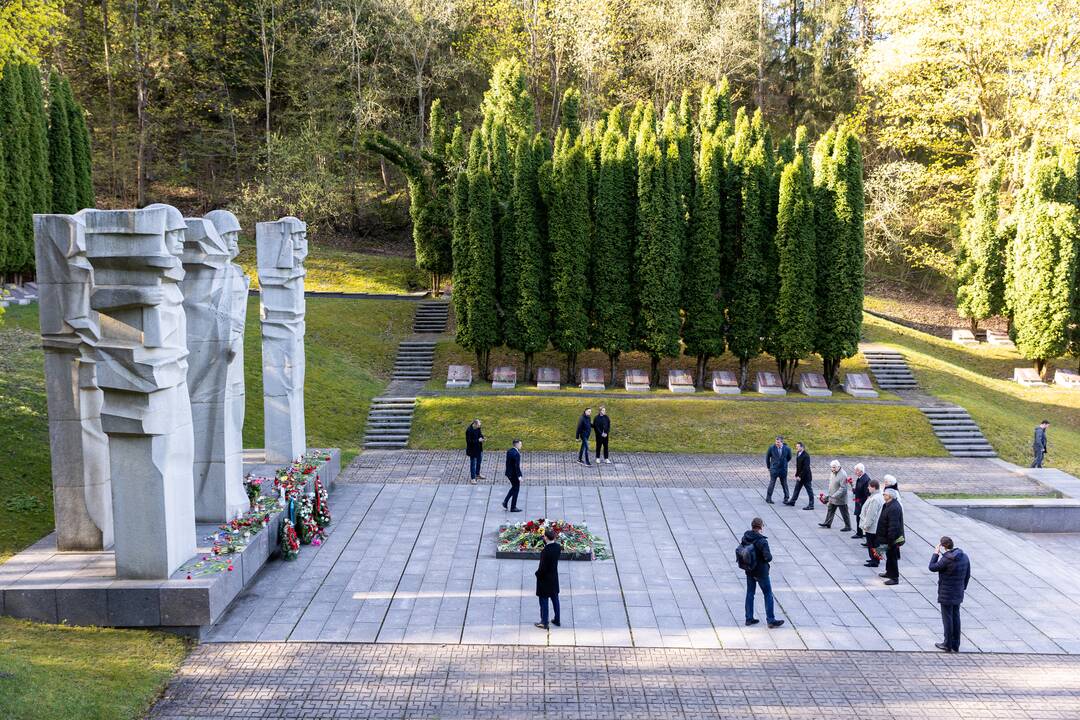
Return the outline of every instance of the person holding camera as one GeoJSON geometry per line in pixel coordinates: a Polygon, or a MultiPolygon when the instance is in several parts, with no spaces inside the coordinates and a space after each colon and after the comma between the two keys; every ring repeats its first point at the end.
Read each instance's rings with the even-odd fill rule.
{"type": "Polygon", "coordinates": [[[970,560],[962,550],[954,547],[953,539],[943,535],[929,563],[929,570],[938,574],[938,598],[943,623],[944,641],[934,646],[945,652],[959,652],[961,632],[960,607],[963,601],[966,588],[970,580],[970,560]]]}

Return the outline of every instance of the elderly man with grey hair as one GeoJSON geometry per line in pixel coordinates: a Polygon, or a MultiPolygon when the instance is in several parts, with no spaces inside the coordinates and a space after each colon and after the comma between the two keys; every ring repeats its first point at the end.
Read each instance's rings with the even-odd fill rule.
{"type": "Polygon", "coordinates": [[[877,541],[880,546],[884,546],[886,553],[886,571],[879,576],[886,579],[884,585],[897,585],[899,581],[899,574],[898,563],[901,555],[900,548],[905,543],[903,509],[898,499],[898,492],[892,488],[887,488],[884,492],[884,505],[881,511],[877,531],[877,541]]]}
{"type": "Polygon", "coordinates": [[[829,528],[838,509],[844,521],[843,531],[851,531],[850,517],[847,504],[849,477],[837,459],[830,462],[831,473],[828,492],[820,497],[822,503],[827,504],[828,509],[824,522],[818,524],[824,528],[829,528]]]}
{"type": "Polygon", "coordinates": [[[862,529],[860,521],[863,505],[869,495],[869,484],[872,479],[867,472],[863,463],[857,463],[854,468],[854,483],[853,496],[856,533],[852,535],[852,539],[860,539],[864,537],[864,533],[862,529]]]}

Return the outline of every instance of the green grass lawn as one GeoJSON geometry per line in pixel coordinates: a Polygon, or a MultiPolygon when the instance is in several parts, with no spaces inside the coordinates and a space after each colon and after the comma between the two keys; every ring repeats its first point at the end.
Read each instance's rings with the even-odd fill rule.
{"type": "Polygon", "coordinates": [[[0,618],[0,716],[7,720],[90,720],[141,718],[185,657],[189,643],[176,636],[152,631],[67,627],[0,618]]]}
{"type": "Polygon", "coordinates": [[[1014,368],[1031,366],[1011,350],[986,346],[970,348],[872,316],[864,316],[864,335],[868,340],[894,346],[903,351],[921,387],[940,399],[953,402],[966,408],[1003,459],[1023,465],[1030,465],[1033,430],[1037,423],[1044,418],[1050,420],[1048,466],[1056,467],[1075,475],[1080,475],[1080,392],[1057,387],[1031,388],[1020,386],[1010,380],[1014,368]]]}
{"type": "MultiPolygon", "coordinates": [[[[327,247],[317,244],[310,244],[310,253],[305,262],[305,289],[311,291],[386,294],[405,294],[427,289],[428,280],[426,274],[416,268],[414,258],[391,255],[352,252],[327,247]]],[[[252,281],[252,287],[258,288],[255,241],[244,239],[240,245],[241,252],[237,260],[252,281]]]]}
{"type": "MultiPolygon", "coordinates": [[[[603,401],[613,419],[612,450],[621,451],[716,453],[762,453],[776,434],[784,434],[790,442],[803,441],[812,453],[899,456],[941,456],[946,454],[921,413],[909,406],[829,403],[751,402],[733,400],[635,399],[614,397],[603,401]]],[[[553,396],[544,398],[517,395],[422,397],[419,402],[411,435],[411,447],[433,449],[461,449],[465,426],[474,416],[483,419],[488,448],[506,448],[514,437],[521,437],[526,450],[574,450],[577,446],[574,436],[577,419],[586,405],[596,408],[601,400],[553,396]]]]}

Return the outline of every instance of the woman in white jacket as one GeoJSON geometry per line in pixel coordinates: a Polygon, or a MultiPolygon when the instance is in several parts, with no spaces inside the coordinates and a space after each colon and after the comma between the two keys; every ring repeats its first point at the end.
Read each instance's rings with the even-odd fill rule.
{"type": "MultiPolygon", "coordinates": [[[[880,563],[880,556],[876,550],[877,540],[876,535],[877,527],[884,499],[879,484],[876,480],[871,480],[869,484],[870,495],[863,504],[860,519],[860,526],[865,536],[865,545],[868,549],[869,559],[864,565],[868,567],[878,567],[880,563]]],[[[886,478],[893,477],[887,475],[886,478]]]]}
{"type": "Polygon", "coordinates": [[[843,531],[851,531],[850,515],[847,504],[849,477],[838,460],[834,460],[830,463],[831,475],[827,496],[822,496],[821,501],[828,506],[827,514],[823,523],[819,523],[820,527],[829,528],[838,509],[844,521],[843,531]]]}

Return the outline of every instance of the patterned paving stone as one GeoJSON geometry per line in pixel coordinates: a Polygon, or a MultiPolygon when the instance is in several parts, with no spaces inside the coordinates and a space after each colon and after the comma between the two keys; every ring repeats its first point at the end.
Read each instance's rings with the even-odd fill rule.
{"type": "Polygon", "coordinates": [[[206,644],[195,649],[148,716],[156,720],[206,720],[222,718],[496,718],[591,718],[616,720],[666,718],[754,718],[769,719],[872,718],[883,720],[1026,720],[1080,717],[1080,657],[976,654],[946,655],[880,652],[605,648],[524,648],[515,645],[447,646],[319,643],[206,644]]]}
{"type": "MultiPolygon", "coordinates": [[[[764,465],[764,447],[761,456],[639,453],[616,454],[612,465],[582,466],[576,462],[576,452],[530,452],[525,448],[523,468],[526,484],[617,487],[624,486],[703,488],[763,487],[769,480],[764,465]]],[[[1013,474],[991,460],[948,458],[861,458],[839,457],[849,470],[857,462],[863,462],[872,476],[879,479],[886,473],[896,474],[903,489],[926,493],[964,493],[988,495],[1050,495],[1054,490],[1025,476],[1013,474]]],[[[351,483],[468,484],[468,465],[463,451],[369,451],[357,456],[343,472],[337,482],[351,483]]],[[[482,471],[486,484],[503,484],[504,452],[489,452],[484,455],[482,471]]],[[[827,480],[830,456],[814,455],[814,469],[818,487],[827,480]]]]}

